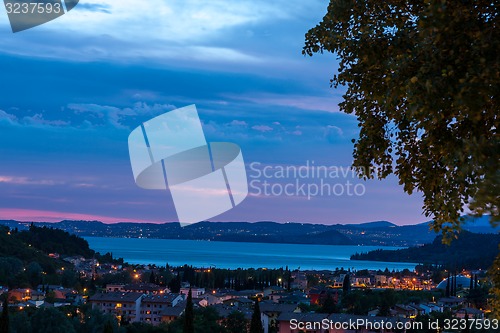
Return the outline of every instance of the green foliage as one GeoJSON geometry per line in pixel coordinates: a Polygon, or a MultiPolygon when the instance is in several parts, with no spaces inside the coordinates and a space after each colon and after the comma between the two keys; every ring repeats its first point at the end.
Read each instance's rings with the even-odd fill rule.
{"type": "Polygon", "coordinates": [[[218,333],[223,332],[223,328],[217,323],[220,318],[218,312],[214,308],[210,307],[206,307],[195,310],[194,332],[213,333],[218,333]]]}
{"type": "Polygon", "coordinates": [[[104,264],[105,263],[121,265],[125,264],[124,263],[124,259],[122,258],[117,258],[119,259],[114,258],[112,253],[108,252],[103,255],[102,255],[98,252],[96,253],[95,254],[95,260],[96,258],[99,262],[104,264]]]}
{"type": "Polygon", "coordinates": [[[499,90],[500,84],[500,37],[498,1],[483,0],[471,1],[436,0],[391,0],[387,1],[367,0],[361,1],[331,0],[326,14],[322,21],[307,33],[303,54],[327,51],[335,53],[340,61],[337,75],[332,79],[332,86],[346,85],[347,89],[340,107],[342,111],[357,116],[360,128],[359,138],[355,140],[354,165],[362,176],[369,178],[376,176],[383,178],[394,172],[407,193],[417,190],[423,194],[425,215],[434,217],[433,229],[451,237],[461,224],[460,216],[466,206],[475,214],[490,214],[493,222],[499,222],[500,182],[499,90]]]}
{"type": "Polygon", "coordinates": [[[54,308],[43,308],[45,309],[40,309],[35,312],[31,319],[32,333],[77,333],[71,322],[69,318],[60,311],[54,308]]]}
{"type": "Polygon", "coordinates": [[[16,276],[22,272],[24,266],[22,261],[16,258],[12,257],[0,257],[0,284],[6,284],[12,287],[17,282],[16,276]]]}
{"type": "Polygon", "coordinates": [[[94,251],[90,249],[87,241],[82,238],[59,229],[49,228],[45,226],[43,227],[37,227],[32,225],[28,231],[23,231],[18,233],[18,238],[25,242],[46,253],[57,253],[69,256],[80,255],[86,258],[90,258],[94,255],[94,251]]]}
{"type": "Polygon", "coordinates": [[[466,298],[469,303],[475,308],[478,309],[482,308],[486,308],[487,304],[489,289],[483,285],[484,286],[477,287],[469,290],[466,298]]]}
{"type": "Polygon", "coordinates": [[[491,307],[493,311],[492,314],[495,318],[500,319],[500,254],[495,260],[492,266],[488,272],[490,278],[493,285],[490,291],[491,295],[493,296],[491,300],[491,307]]]}
{"type": "Polygon", "coordinates": [[[234,311],[229,314],[227,318],[224,319],[223,324],[226,329],[226,333],[242,333],[247,331],[247,321],[243,313],[239,311],[234,311]]]}
{"type": "Polygon", "coordinates": [[[258,300],[256,300],[254,305],[254,309],[251,320],[250,325],[250,333],[263,333],[264,331],[261,319],[261,315],[260,308],[258,300]]]}
{"type": "Polygon", "coordinates": [[[74,326],[78,333],[100,333],[111,329],[115,333],[119,333],[123,331],[119,329],[116,317],[109,314],[105,314],[100,311],[96,309],[91,309],[88,305],[81,308],[82,314],[81,318],[79,317],[74,318],[74,326]]]}
{"type": "Polygon", "coordinates": [[[114,333],[114,329],[112,323],[108,321],[105,325],[104,328],[103,333],[114,333]]]}
{"type": "Polygon", "coordinates": [[[396,304],[397,297],[396,299],[395,291],[391,289],[384,289],[380,296],[379,310],[378,315],[383,316],[390,316],[390,308],[396,304]]]}
{"type": "Polygon", "coordinates": [[[28,315],[27,311],[23,311],[21,312],[16,314],[12,316],[11,321],[11,333],[32,333],[30,318],[28,315]]]}
{"type": "Polygon", "coordinates": [[[34,287],[42,283],[42,276],[43,268],[36,262],[30,262],[26,268],[26,272],[28,277],[28,280],[31,286],[34,287]]]}
{"type": "Polygon", "coordinates": [[[161,327],[156,327],[152,325],[143,323],[132,323],[126,327],[126,333],[163,333],[166,331],[161,327]]]}
{"type": "Polygon", "coordinates": [[[318,311],[320,313],[329,313],[327,314],[335,313],[339,312],[339,308],[338,308],[334,298],[333,297],[331,293],[328,293],[326,297],[322,303],[318,311]]]}

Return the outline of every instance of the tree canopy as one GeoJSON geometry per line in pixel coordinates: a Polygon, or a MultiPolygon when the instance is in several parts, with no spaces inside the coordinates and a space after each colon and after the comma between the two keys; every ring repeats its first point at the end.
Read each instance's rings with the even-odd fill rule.
{"type": "Polygon", "coordinates": [[[335,87],[341,85],[347,88],[340,106],[341,111],[356,115],[359,122],[360,133],[354,147],[354,166],[364,178],[384,178],[394,172],[407,193],[419,190],[423,195],[425,215],[434,218],[433,229],[449,236],[454,235],[453,230],[460,230],[462,212],[467,207],[475,214],[490,214],[493,222],[499,222],[500,180],[499,100],[500,84],[500,43],[499,14],[500,0],[457,1],[453,0],[390,0],[386,1],[368,0],[331,0],[326,14],[321,22],[307,33],[303,53],[307,55],[326,51],[335,53],[339,59],[338,72],[330,82],[335,87]]]}

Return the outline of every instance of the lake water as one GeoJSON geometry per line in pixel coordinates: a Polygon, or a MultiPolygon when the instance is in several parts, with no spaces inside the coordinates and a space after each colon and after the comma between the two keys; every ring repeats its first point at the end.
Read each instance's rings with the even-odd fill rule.
{"type": "Polygon", "coordinates": [[[416,264],[367,261],[353,261],[349,259],[352,254],[369,251],[381,248],[388,249],[399,249],[395,247],[357,246],[335,245],[283,244],[220,242],[185,240],[120,238],[84,237],[92,249],[101,253],[112,252],[114,257],[122,257],[127,262],[135,264],[154,264],[163,266],[167,263],[171,266],[192,265],[196,267],[207,267],[214,266],[218,268],[276,268],[288,266],[292,269],[301,268],[299,269],[332,270],[336,268],[367,269],[377,269],[402,270],[406,268],[413,270],[416,264]]]}

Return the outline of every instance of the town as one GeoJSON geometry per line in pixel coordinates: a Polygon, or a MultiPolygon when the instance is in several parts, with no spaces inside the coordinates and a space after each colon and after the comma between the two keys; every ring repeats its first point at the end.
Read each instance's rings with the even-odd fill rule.
{"type": "MultiPolygon", "coordinates": [[[[341,323],[358,322],[357,332],[388,332],[397,331],[412,332],[412,323],[424,323],[432,318],[446,318],[488,320],[491,308],[488,299],[489,280],[484,270],[449,271],[437,266],[418,265],[415,270],[393,271],[353,270],[341,268],[329,270],[302,270],[285,268],[226,269],[214,267],[197,268],[186,265],[178,267],[147,265],[132,265],[113,257],[111,253],[89,257],[51,252],[45,255],[51,263],[58,262],[60,267],[44,270],[45,263],[32,262],[26,265],[12,258],[1,258],[0,280],[9,283],[0,287],[0,298],[4,299],[2,310],[10,319],[10,332],[25,332],[26,323],[36,324],[38,316],[50,317],[88,330],[91,325],[98,325],[97,331],[116,332],[182,332],[182,324],[186,319],[186,310],[190,305],[194,310],[194,324],[205,328],[199,332],[240,332],[248,330],[256,311],[265,333],[318,332],[318,323],[330,323],[324,332],[352,332],[352,327],[343,327],[341,323]],[[390,323],[389,328],[380,330],[376,323],[390,323]],[[5,274],[17,276],[14,280],[5,274]]],[[[68,238],[77,243],[80,239],[61,230],[31,226],[30,231],[18,232],[4,228],[3,237],[27,237],[34,234],[38,237],[68,238]]],[[[36,246],[29,243],[28,250],[36,246]]],[[[35,250],[40,256],[41,250],[35,250]]]]}

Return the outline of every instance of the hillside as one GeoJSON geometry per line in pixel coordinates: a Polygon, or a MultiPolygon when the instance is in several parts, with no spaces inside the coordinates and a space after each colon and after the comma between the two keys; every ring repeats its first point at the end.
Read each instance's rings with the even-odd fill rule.
{"type": "Polygon", "coordinates": [[[80,256],[88,259],[93,258],[98,259],[100,263],[114,263],[123,264],[123,259],[114,259],[110,253],[102,255],[90,249],[88,242],[81,237],[62,230],[46,226],[39,227],[34,224],[28,224],[26,230],[20,230],[0,225],[0,286],[31,287],[35,287],[42,283],[67,285],[72,286],[77,277],[73,269],[73,265],[63,259],[67,257],[80,256]]]}
{"type": "MultiPolygon", "coordinates": [[[[329,225],[302,223],[279,223],[267,221],[250,223],[246,222],[202,222],[190,225],[183,228],[177,223],[125,223],[107,224],[97,221],[63,221],[56,223],[35,222],[35,225],[57,228],[79,236],[143,238],[176,239],[222,241],[278,243],[340,245],[362,245],[407,247],[431,243],[438,235],[429,229],[429,222],[413,225],[399,226],[387,221],[379,221],[348,225],[338,224],[329,225]]],[[[479,233],[498,233],[498,229],[494,230],[488,222],[488,216],[477,219],[469,218],[464,226],[464,230],[479,233]]],[[[27,229],[31,223],[6,220],[0,223],[20,230],[27,229]]]]}
{"type": "Polygon", "coordinates": [[[352,255],[351,260],[364,260],[394,262],[412,262],[426,264],[435,264],[444,265],[450,269],[456,269],[466,267],[469,269],[487,269],[491,264],[498,253],[498,249],[500,242],[500,234],[477,234],[466,231],[462,231],[456,240],[453,241],[450,246],[442,244],[442,236],[437,237],[432,243],[421,246],[397,250],[377,250],[366,253],[352,255]]]}

